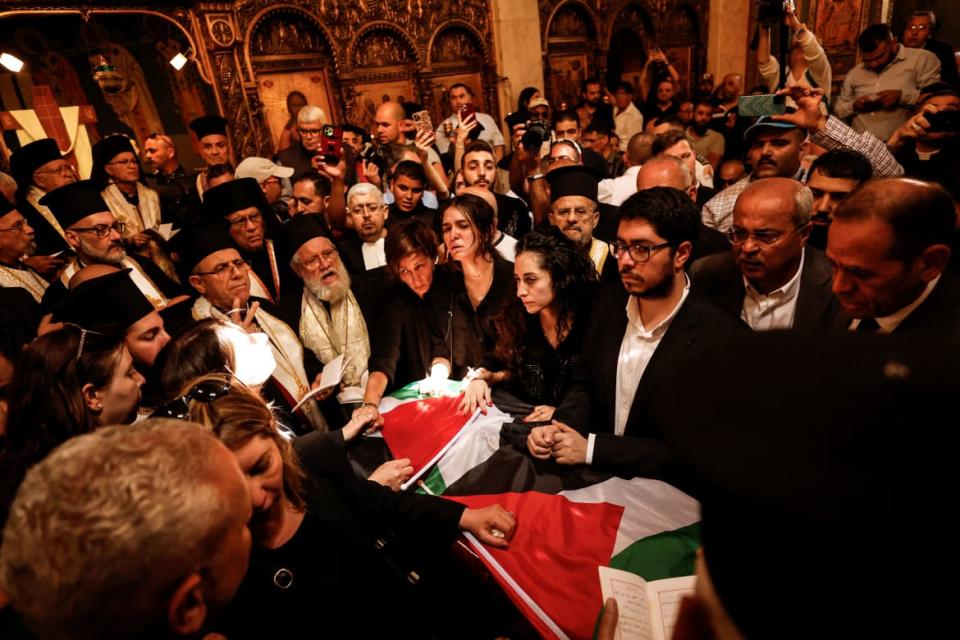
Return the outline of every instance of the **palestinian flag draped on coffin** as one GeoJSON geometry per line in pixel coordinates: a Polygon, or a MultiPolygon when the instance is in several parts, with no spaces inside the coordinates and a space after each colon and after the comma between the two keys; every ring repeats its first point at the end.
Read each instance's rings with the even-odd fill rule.
{"type": "Polygon", "coordinates": [[[699,545],[699,505],[694,499],[664,482],[641,478],[625,479],[599,474],[586,467],[562,467],[550,461],[537,461],[523,452],[523,438],[509,416],[493,407],[484,415],[463,416],[456,414],[457,398],[422,398],[412,385],[383,400],[380,409],[385,421],[383,435],[394,457],[410,457],[427,491],[479,508],[497,502],[516,515],[518,528],[508,550],[498,550],[470,541],[507,594],[544,638],[591,638],[602,601],[597,566],[606,565],[636,573],[648,581],[694,574],[694,554],[699,545]]]}

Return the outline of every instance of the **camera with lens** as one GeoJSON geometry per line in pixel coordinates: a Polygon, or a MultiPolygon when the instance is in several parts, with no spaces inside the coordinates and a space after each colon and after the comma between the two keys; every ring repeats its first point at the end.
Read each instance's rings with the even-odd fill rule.
{"type": "Polygon", "coordinates": [[[528,151],[534,151],[540,148],[544,141],[550,139],[550,124],[545,120],[538,119],[530,121],[526,124],[526,130],[521,138],[520,142],[524,149],[528,151]]]}

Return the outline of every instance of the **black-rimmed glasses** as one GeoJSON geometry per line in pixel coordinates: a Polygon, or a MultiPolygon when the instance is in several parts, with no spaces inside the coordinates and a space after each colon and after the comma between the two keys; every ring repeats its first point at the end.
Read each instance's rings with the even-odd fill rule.
{"type": "Polygon", "coordinates": [[[611,250],[615,258],[620,260],[624,254],[628,254],[633,261],[637,263],[643,263],[649,261],[653,253],[661,249],[671,246],[669,242],[654,245],[632,244],[627,244],[621,241],[616,241],[611,244],[611,250]]]}
{"type": "Polygon", "coordinates": [[[126,224],[121,222],[115,222],[112,224],[102,224],[91,227],[85,227],[81,228],[73,227],[68,230],[76,232],[94,233],[98,238],[102,239],[108,236],[112,231],[116,231],[122,236],[124,232],[126,224]]]}

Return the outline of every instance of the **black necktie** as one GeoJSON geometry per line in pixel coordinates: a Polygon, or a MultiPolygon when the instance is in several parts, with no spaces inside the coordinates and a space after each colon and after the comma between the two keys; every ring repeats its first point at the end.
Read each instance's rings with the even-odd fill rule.
{"type": "Polygon", "coordinates": [[[862,318],[854,331],[862,333],[876,333],[880,331],[880,326],[874,318],[862,318]]]}

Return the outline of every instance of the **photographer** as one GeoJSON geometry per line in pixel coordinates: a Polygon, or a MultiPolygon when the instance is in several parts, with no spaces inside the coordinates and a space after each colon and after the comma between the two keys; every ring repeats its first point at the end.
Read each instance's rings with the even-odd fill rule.
{"type": "Polygon", "coordinates": [[[759,45],[757,49],[758,72],[771,93],[782,87],[801,86],[809,89],[823,88],[825,96],[825,103],[829,101],[832,88],[832,71],[824,50],[812,32],[798,19],[792,2],[785,2],[783,10],[783,23],[792,33],[788,58],[788,67],[785,73],[781,73],[781,64],[770,52],[772,24],[761,24],[759,30],[759,45]]]}
{"type": "MultiPolygon", "coordinates": [[[[448,153],[452,140],[451,135],[461,124],[461,120],[468,121],[472,118],[480,130],[472,134],[471,139],[478,139],[486,142],[493,148],[497,161],[503,157],[505,142],[495,120],[487,114],[478,112],[474,105],[474,96],[471,88],[462,83],[456,83],[451,86],[448,93],[452,114],[440,124],[436,131],[436,144],[441,154],[448,153]]],[[[458,168],[459,164],[455,159],[453,166],[458,168]]]]}
{"type": "Polygon", "coordinates": [[[888,147],[902,166],[906,176],[940,183],[956,201],[960,201],[960,151],[958,141],[958,125],[960,121],[960,93],[956,87],[945,83],[938,83],[924,90],[920,97],[917,112],[895,131],[888,141],[888,147]]]}

